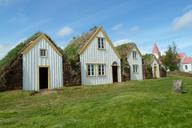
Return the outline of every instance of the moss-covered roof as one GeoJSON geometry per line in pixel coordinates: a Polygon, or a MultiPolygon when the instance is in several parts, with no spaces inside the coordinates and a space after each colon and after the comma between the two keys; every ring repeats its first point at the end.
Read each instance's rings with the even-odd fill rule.
{"type": "Polygon", "coordinates": [[[122,58],[126,58],[127,56],[134,47],[136,47],[136,44],[134,43],[124,43],[124,44],[117,46],[116,49],[119,53],[121,57],[122,58]]]}
{"type": "Polygon", "coordinates": [[[99,27],[96,26],[91,29],[89,30],[91,31],[82,34],[82,35],[75,37],[69,42],[68,46],[64,49],[64,53],[67,58],[68,59],[70,63],[75,63],[77,62],[79,50],[84,46],[87,42],[99,28],[99,27]]]}
{"type": "Polygon", "coordinates": [[[154,55],[150,54],[146,54],[142,56],[143,61],[145,65],[151,65],[154,60],[155,59],[159,64],[159,62],[155,57],[154,55]]]}
{"type": "Polygon", "coordinates": [[[56,45],[52,39],[47,35],[43,33],[39,32],[37,32],[26,40],[18,44],[15,48],[11,49],[8,53],[4,58],[0,60],[0,71],[4,70],[7,67],[5,66],[9,66],[11,62],[12,63],[20,54],[21,56],[21,52],[31,44],[31,42],[38,38],[39,36],[44,35],[53,43],[56,48],[58,48],[58,49],[62,54],[62,49],[56,46],[56,45]]]}

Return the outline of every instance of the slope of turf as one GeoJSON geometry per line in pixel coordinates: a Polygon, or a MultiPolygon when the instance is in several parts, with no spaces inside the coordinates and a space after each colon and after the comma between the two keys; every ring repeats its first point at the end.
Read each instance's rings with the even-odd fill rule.
{"type": "Polygon", "coordinates": [[[155,80],[133,81],[129,81],[125,83],[101,86],[72,87],[63,89],[62,91],[34,95],[30,97],[29,92],[19,91],[0,92],[0,127],[5,128],[19,127],[28,128],[67,128],[186,128],[192,126],[192,78],[182,77],[168,77],[163,79],[155,80]],[[186,93],[180,94],[175,94],[171,92],[172,79],[183,79],[186,93]]]}

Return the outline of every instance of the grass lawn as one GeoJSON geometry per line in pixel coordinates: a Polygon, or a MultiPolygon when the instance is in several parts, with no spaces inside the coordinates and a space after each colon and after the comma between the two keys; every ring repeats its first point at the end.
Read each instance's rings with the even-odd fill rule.
{"type": "Polygon", "coordinates": [[[22,128],[45,128],[43,127],[52,128],[192,128],[192,78],[182,77],[169,77],[157,80],[129,81],[125,83],[112,85],[98,86],[72,87],[64,88],[62,91],[43,94],[38,94],[30,97],[29,92],[21,91],[14,91],[0,92],[0,128],[16,128],[14,127],[22,128]],[[184,86],[187,93],[177,94],[172,93],[171,87],[173,79],[182,79],[184,82],[184,86]]]}

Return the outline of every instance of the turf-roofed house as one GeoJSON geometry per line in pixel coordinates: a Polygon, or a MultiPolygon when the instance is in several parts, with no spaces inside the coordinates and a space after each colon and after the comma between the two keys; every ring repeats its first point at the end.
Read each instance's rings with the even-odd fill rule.
{"type": "Polygon", "coordinates": [[[25,90],[32,90],[37,91],[41,89],[48,89],[61,88],[63,85],[63,59],[61,50],[56,45],[50,37],[43,33],[39,32],[38,32],[25,41],[21,43],[9,52],[5,58],[0,61],[1,67],[2,65],[0,72],[1,72],[0,79],[0,85],[1,89],[16,89],[21,88],[25,90]]]}
{"type": "Polygon", "coordinates": [[[137,80],[143,80],[143,74],[142,59],[142,55],[140,51],[135,43],[125,43],[123,44],[116,47],[116,48],[120,54],[122,59],[122,76],[126,76],[124,75],[128,74],[130,75],[126,75],[131,78],[126,78],[124,79],[137,80]],[[128,70],[124,70],[127,68],[124,67],[129,67],[126,69],[130,69],[128,70]]]}
{"type": "Polygon", "coordinates": [[[74,38],[64,50],[64,52],[71,65],[73,65],[76,63],[80,63],[80,67],[81,83],[83,85],[90,85],[107,84],[115,82],[121,82],[121,67],[120,56],[114,47],[112,43],[102,27],[94,27],[88,32],[84,33],[80,36],[74,38]]]}
{"type": "Polygon", "coordinates": [[[160,78],[161,76],[160,72],[161,70],[161,64],[160,60],[159,60],[154,56],[156,55],[151,54],[147,54],[143,56],[143,63],[144,71],[143,69],[144,73],[144,78],[160,78]]]}

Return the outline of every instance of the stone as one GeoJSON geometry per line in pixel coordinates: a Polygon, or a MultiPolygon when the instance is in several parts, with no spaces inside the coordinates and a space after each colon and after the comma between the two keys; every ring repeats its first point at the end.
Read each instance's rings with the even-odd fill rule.
{"type": "Polygon", "coordinates": [[[177,93],[182,93],[183,89],[183,84],[182,80],[174,80],[173,83],[173,91],[177,93]]]}

